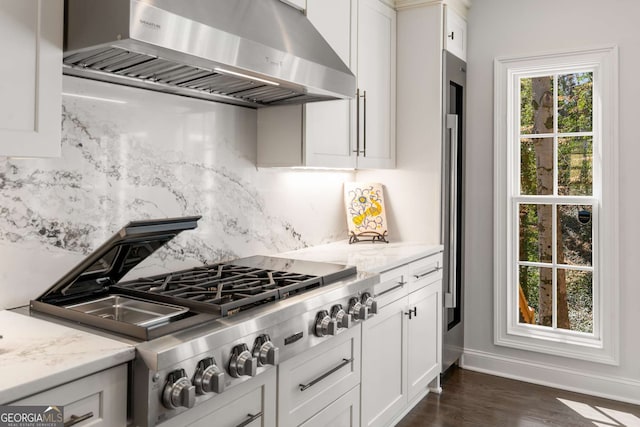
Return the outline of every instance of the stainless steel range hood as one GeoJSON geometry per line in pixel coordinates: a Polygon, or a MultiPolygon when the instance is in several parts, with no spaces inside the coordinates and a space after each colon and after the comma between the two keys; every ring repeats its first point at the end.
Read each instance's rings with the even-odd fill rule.
{"type": "Polygon", "coordinates": [[[277,0],[66,0],[64,74],[251,107],[302,103],[353,97],[355,92],[355,77],[303,14],[277,0]]]}

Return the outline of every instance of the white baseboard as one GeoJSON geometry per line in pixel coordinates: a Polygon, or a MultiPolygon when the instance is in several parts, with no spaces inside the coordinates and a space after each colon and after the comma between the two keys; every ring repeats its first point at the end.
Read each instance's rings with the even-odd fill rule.
{"type": "Polygon", "coordinates": [[[592,374],[551,365],[547,365],[475,350],[465,349],[459,365],[466,369],[546,386],[634,404],[640,404],[640,381],[623,378],[592,374]]]}

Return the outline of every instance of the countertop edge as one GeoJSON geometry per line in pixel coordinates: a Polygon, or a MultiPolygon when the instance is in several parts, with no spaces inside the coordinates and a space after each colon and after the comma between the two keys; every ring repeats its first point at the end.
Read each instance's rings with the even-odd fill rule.
{"type": "Polygon", "coordinates": [[[273,256],[304,260],[355,265],[359,271],[374,273],[382,273],[423,258],[442,252],[444,248],[442,244],[433,244],[422,242],[414,242],[374,243],[366,242],[351,244],[346,241],[339,241],[286,252],[273,254],[273,256]]]}
{"type": "Polygon", "coordinates": [[[436,254],[443,251],[443,247],[440,245],[436,245],[413,255],[388,263],[381,267],[369,272],[380,273],[394,269],[403,265],[408,264],[417,260],[423,258],[436,254]]]}

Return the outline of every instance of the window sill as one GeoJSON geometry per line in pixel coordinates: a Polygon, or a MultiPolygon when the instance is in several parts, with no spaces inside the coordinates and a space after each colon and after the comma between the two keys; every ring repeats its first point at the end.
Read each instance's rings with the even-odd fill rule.
{"type": "Polygon", "coordinates": [[[577,337],[560,336],[559,334],[545,333],[537,331],[526,330],[529,328],[519,328],[509,333],[504,332],[500,333],[496,332],[494,343],[495,345],[536,352],[557,356],[593,362],[603,364],[615,366],[619,366],[619,357],[615,352],[607,349],[615,346],[607,346],[602,340],[577,337]]]}

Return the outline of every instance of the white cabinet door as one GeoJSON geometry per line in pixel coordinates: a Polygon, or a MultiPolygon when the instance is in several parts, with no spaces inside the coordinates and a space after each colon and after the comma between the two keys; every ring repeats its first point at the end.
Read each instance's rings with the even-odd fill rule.
{"type": "MultiPolygon", "coordinates": [[[[355,137],[355,100],[338,100],[313,103],[304,105],[278,106],[258,109],[257,130],[258,135],[257,156],[257,165],[264,167],[283,167],[292,166],[315,167],[356,168],[356,157],[351,148],[352,141],[355,137]]],[[[306,5],[308,18],[342,60],[346,64],[355,72],[357,41],[355,34],[357,19],[357,0],[307,0],[306,5]]]]}
{"type": "Polygon", "coordinates": [[[408,310],[412,314],[407,326],[407,333],[408,349],[407,353],[408,397],[409,401],[424,390],[430,382],[440,374],[440,336],[442,307],[441,294],[441,278],[408,296],[408,310]]]}
{"type": "Polygon", "coordinates": [[[445,6],[444,10],[445,16],[445,32],[444,39],[445,49],[462,59],[466,61],[467,49],[467,24],[463,17],[458,14],[449,7],[445,6]]]}
{"type": "Polygon", "coordinates": [[[379,309],[379,313],[363,323],[362,340],[362,366],[361,395],[362,427],[385,426],[397,415],[407,403],[406,363],[407,341],[407,332],[404,312],[407,304],[407,298],[405,297],[379,309]]]}
{"type": "Polygon", "coordinates": [[[258,110],[258,166],[294,166],[348,168],[395,168],[396,90],[396,11],[378,0],[306,0],[307,16],[340,57],[358,77],[359,98],[351,100],[326,101],[304,105],[262,108],[258,110]]]}
{"type": "Polygon", "coordinates": [[[377,0],[359,0],[358,12],[358,86],[360,93],[358,113],[359,119],[357,134],[358,168],[395,168],[395,136],[396,108],[395,104],[396,78],[396,11],[377,0]]]}
{"type": "Polygon", "coordinates": [[[0,156],[39,157],[60,156],[61,130],[62,52],[63,14],[63,0],[3,0],[0,4],[0,50],[3,54],[3,59],[0,63],[0,143],[0,156]]]}
{"type": "MultiPolygon", "coordinates": [[[[356,164],[356,155],[351,151],[352,140],[355,136],[355,100],[339,100],[333,101],[310,103],[304,106],[304,128],[305,166],[353,168],[356,164]]],[[[354,29],[357,23],[357,0],[307,0],[307,17],[347,66],[356,74],[356,39],[354,29]]]]}

